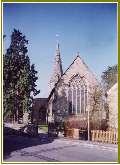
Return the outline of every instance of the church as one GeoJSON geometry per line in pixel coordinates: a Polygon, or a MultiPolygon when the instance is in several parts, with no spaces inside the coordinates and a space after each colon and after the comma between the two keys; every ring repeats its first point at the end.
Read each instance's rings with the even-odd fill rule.
{"type": "MultiPolygon", "coordinates": [[[[58,42],[57,42],[55,58],[54,65],[54,69],[49,83],[50,93],[48,97],[49,98],[44,98],[44,100],[45,104],[41,106],[40,100],[43,100],[43,98],[39,99],[38,103],[37,99],[34,100],[33,113],[33,121],[35,121],[37,116],[37,121],[40,121],[40,118],[42,118],[42,114],[40,117],[41,112],[43,108],[46,113],[46,118],[44,114],[44,122],[42,123],[56,122],[60,122],[64,120],[66,118],[74,118],[74,120],[80,120],[81,122],[80,127],[84,129],[88,128],[87,127],[88,113],[91,109],[93,105],[94,97],[93,100],[91,99],[96,89],[99,89],[100,85],[94,74],[91,71],[80,56],[78,52],[76,56],[76,57],[65,72],[63,72],[61,58],[60,47],[58,42]],[[37,112],[35,109],[34,107],[37,107],[37,112]]],[[[96,112],[96,119],[98,122],[98,116],[101,116],[100,112],[96,112]],[[99,113],[100,115],[97,114],[99,113]]]]}

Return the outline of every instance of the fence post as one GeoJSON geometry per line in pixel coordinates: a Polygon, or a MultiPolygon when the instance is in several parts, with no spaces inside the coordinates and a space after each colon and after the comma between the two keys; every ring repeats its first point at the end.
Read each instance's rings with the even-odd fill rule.
{"type": "Polygon", "coordinates": [[[92,141],[96,141],[101,142],[117,144],[118,142],[118,134],[117,130],[110,130],[106,131],[98,130],[93,130],[91,131],[92,137],[92,141]]]}
{"type": "Polygon", "coordinates": [[[102,140],[102,130],[100,130],[100,131],[99,134],[100,132],[99,139],[100,143],[102,140]]]}
{"type": "Polygon", "coordinates": [[[111,131],[111,144],[113,141],[113,131],[111,131]]]}
{"type": "Polygon", "coordinates": [[[94,130],[91,130],[92,139],[90,140],[94,141],[94,130]]]}
{"type": "Polygon", "coordinates": [[[116,129],[116,145],[118,142],[118,131],[116,129]]]}

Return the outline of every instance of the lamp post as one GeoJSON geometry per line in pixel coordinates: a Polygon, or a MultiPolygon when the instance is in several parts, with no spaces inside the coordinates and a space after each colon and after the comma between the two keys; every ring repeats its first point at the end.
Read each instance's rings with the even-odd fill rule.
{"type": "Polygon", "coordinates": [[[89,99],[88,92],[88,83],[87,86],[87,109],[86,107],[87,115],[87,122],[88,136],[88,142],[90,139],[90,107],[88,97],[89,99]]]}
{"type": "Polygon", "coordinates": [[[88,142],[90,139],[90,106],[88,104],[86,109],[87,113],[87,126],[88,138],[88,142]]]}
{"type": "Polygon", "coordinates": [[[88,142],[90,139],[90,120],[89,115],[90,117],[89,111],[90,109],[88,105],[87,109],[88,113],[88,122],[87,120],[88,124],[88,142]]]}

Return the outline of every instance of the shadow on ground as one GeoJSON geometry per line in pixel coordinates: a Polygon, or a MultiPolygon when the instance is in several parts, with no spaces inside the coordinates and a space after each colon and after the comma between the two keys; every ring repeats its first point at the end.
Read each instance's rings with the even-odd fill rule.
{"type": "Polygon", "coordinates": [[[31,137],[26,134],[23,134],[21,135],[19,130],[15,130],[11,128],[5,127],[4,126],[3,141],[3,158],[4,160],[10,157],[11,152],[21,149],[34,146],[39,145],[45,144],[53,142],[54,138],[52,137],[48,137],[48,134],[46,133],[39,133],[38,136],[34,137],[31,137]]]}

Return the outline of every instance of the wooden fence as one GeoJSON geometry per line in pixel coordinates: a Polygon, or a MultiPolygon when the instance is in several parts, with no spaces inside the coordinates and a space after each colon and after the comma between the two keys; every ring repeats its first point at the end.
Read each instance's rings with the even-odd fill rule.
{"type": "Polygon", "coordinates": [[[118,142],[118,131],[116,130],[105,131],[99,130],[92,130],[91,133],[91,140],[93,141],[106,143],[110,143],[117,144],[118,142]]]}

